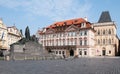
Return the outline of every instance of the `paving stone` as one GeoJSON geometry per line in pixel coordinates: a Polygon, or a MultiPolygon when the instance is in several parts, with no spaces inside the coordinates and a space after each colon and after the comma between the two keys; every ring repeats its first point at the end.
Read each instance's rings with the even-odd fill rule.
{"type": "Polygon", "coordinates": [[[78,59],[71,59],[63,60],[65,59],[57,60],[42,60],[36,61],[32,60],[16,61],[0,61],[0,74],[120,74],[120,58],[80,58],[78,59]]]}

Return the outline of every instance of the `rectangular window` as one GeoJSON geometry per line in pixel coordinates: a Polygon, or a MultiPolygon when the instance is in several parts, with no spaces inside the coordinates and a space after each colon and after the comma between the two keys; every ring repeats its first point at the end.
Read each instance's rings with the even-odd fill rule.
{"type": "Polygon", "coordinates": [[[111,54],[111,51],[109,49],[109,54],[111,54]]]}
{"type": "Polygon", "coordinates": [[[64,50],[63,52],[62,50],[62,54],[65,54],[64,50]]]}
{"type": "Polygon", "coordinates": [[[76,36],[76,34],[77,33],[73,32],[73,36],[76,36]]]}
{"type": "Polygon", "coordinates": [[[82,47],[82,40],[80,40],[80,44],[82,47]]]}
{"type": "Polygon", "coordinates": [[[82,55],[82,51],[81,52],[80,50],[79,55],[82,55]]]}
{"type": "Polygon", "coordinates": [[[84,23],[81,23],[81,28],[85,27],[84,26],[84,23]]]}
{"type": "Polygon", "coordinates": [[[59,51],[59,54],[61,54],[61,51],[59,51]]]}
{"type": "Polygon", "coordinates": [[[82,31],[80,31],[80,36],[82,36],[82,31]]]}
{"type": "Polygon", "coordinates": [[[87,31],[84,31],[84,35],[87,35],[87,31]]]}
{"type": "Polygon", "coordinates": [[[56,51],[56,54],[58,54],[58,51],[56,51]]]}
{"type": "Polygon", "coordinates": [[[87,51],[84,51],[84,55],[87,55],[87,51]]]}
{"type": "Polygon", "coordinates": [[[84,40],[84,45],[87,45],[87,40],[84,40]]]}
{"type": "Polygon", "coordinates": [[[74,36],[74,32],[69,32],[69,36],[74,36]]]}

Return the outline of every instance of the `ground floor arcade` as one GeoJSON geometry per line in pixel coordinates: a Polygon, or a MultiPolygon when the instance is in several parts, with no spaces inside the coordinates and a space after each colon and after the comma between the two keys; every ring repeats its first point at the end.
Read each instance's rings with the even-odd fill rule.
{"type": "Polygon", "coordinates": [[[80,48],[82,47],[72,46],[46,46],[45,49],[50,53],[52,53],[58,56],[62,56],[65,55],[67,57],[72,57],[76,56],[81,57],[90,57],[94,56],[95,52],[94,53],[94,48],[84,47],[80,48]]]}

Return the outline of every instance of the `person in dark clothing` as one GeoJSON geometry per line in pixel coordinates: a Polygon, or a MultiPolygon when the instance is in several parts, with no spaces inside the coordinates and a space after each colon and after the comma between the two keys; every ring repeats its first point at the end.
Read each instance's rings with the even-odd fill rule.
{"type": "Polygon", "coordinates": [[[63,55],[64,60],[66,58],[64,54],[63,55]]]}

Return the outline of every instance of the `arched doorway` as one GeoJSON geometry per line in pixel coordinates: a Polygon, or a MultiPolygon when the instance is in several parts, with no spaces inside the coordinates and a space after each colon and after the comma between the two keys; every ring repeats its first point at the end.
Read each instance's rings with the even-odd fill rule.
{"type": "Polygon", "coordinates": [[[102,55],[105,56],[106,54],[106,50],[102,50],[102,55]]]}
{"type": "Polygon", "coordinates": [[[74,56],[74,50],[71,49],[70,52],[70,56],[74,56]]]}
{"type": "Polygon", "coordinates": [[[102,55],[105,56],[106,54],[106,48],[105,47],[101,48],[104,49],[102,51],[102,55]]]}

